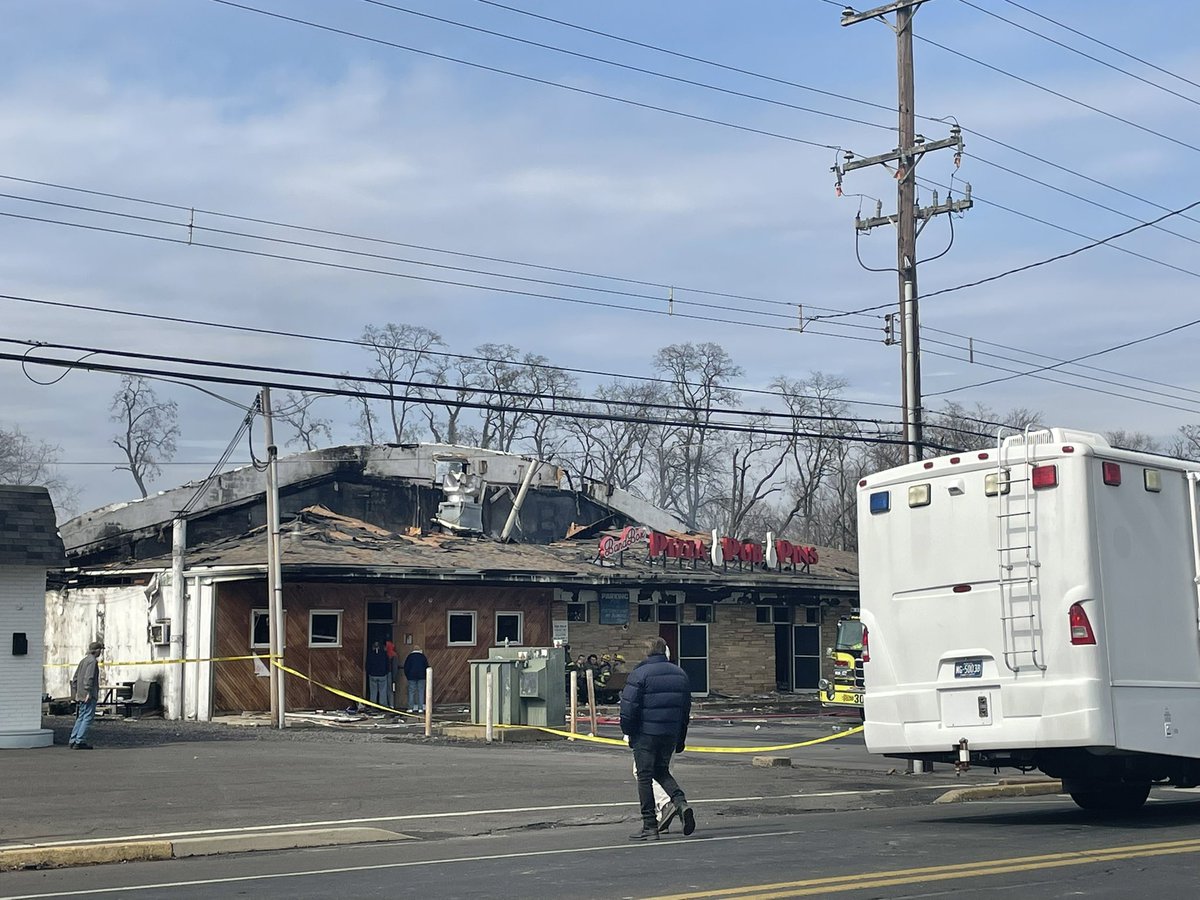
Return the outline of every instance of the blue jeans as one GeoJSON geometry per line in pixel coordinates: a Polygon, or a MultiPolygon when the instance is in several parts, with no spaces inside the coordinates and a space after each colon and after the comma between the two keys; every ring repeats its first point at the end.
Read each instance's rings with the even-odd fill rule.
{"type": "Polygon", "coordinates": [[[426,679],[408,680],[407,693],[408,691],[408,709],[411,711],[424,711],[424,703],[426,687],[426,679]]]}
{"type": "Polygon", "coordinates": [[[85,743],[87,734],[94,718],[97,706],[97,701],[94,697],[91,701],[78,702],[77,715],[68,743],[85,743]]]}
{"type": "Polygon", "coordinates": [[[373,703],[390,708],[389,684],[390,678],[386,675],[382,676],[368,676],[369,692],[368,700],[373,703]]]}

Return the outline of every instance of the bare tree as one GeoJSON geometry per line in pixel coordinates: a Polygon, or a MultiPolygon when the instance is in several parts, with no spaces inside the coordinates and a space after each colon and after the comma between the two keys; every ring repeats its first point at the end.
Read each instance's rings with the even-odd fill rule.
{"type": "Polygon", "coordinates": [[[274,412],[275,417],[290,426],[296,433],[285,445],[301,444],[309,451],[316,449],[316,440],[323,435],[327,442],[332,441],[331,419],[312,416],[312,405],[322,397],[318,395],[302,391],[298,393],[289,391],[283,394],[282,402],[274,412]]]}
{"type": "Polygon", "coordinates": [[[1104,431],[1104,436],[1111,446],[1127,450],[1151,453],[1161,453],[1162,449],[1157,440],[1147,433],[1143,432],[1122,430],[1104,431]]]}
{"type": "Polygon", "coordinates": [[[551,460],[557,458],[568,439],[568,434],[561,417],[549,413],[569,408],[572,404],[569,398],[578,392],[578,380],[568,372],[549,365],[549,360],[542,355],[526,354],[522,361],[525,371],[525,386],[534,396],[527,402],[531,413],[525,426],[528,430],[523,441],[530,446],[535,458],[542,460],[551,460]]]}
{"type": "MultiPolygon", "coordinates": [[[[425,374],[429,380],[446,388],[429,392],[431,396],[464,403],[475,398],[482,380],[480,363],[476,360],[442,356],[430,358],[425,374]]],[[[433,440],[439,443],[456,444],[468,444],[479,441],[478,430],[471,423],[470,411],[452,402],[443,405],[430,402],[421,407],[433,440]]]]}
{"type": "Polygon", "coordinates": [[[782,394],[785,407],[790,414],[793,433],[789,446],[791,461],[788,491],[791,502],[778,528],[781,535],[797,522],[800,534],[812,540],[809,531],[817,522],[818,502],[825,479],[845,457],[841,446],[846,435],[857,433],[858,426],[848,418],[848,405],[838,396],[846,390],[847,383],[844,379],[828,376],[820,372],[812,372],[806,379],[795,379],[779,376],[771,382],[771,387],[782,394]]]}
{"type": "Polygon", "coordinates": [[[738,405],[737,393],[725,386],[728,381],[741,375],[743,371],[720,345],[710,342],[695,344],[689,342],[667,346],[659,350],[654,359],[654,367],[668,377],[667,397],[681,410],[670,412],[670,417],[680,420],[680,424],[659,431],[657,436],[661,441],[655,449],[655,471],[659,504],[676,512],[691,527],[697,527],[702,509],[712,498],[713,479],[721,467],[722,439],[709,427],[720,410],[738,405]]]}
{"type": "Polygon", "coordinates": [[[956,402],[948,402],[941,410],[930,412],[927,416],[923,435],[932,455],[959,450],[982,450],[996,447],[998,439],[1038,425],[1042,415],[1037,411],[1019,407],[1002,414],[981,403],[968,408],[956,402]]]}
{"type": "Polygon", "coordinates": [[[575,441],[571,455],[581,476],[624,489],[633,489],[645,471],[651,434],[654,429],[645,419],[662,415],[659,411],[636,405],[663,402],[663,393],[660,386],[654,383],[635,383],[614,381],[600,386],[594,392],[599,402],[580,406],[608,418],[566,420],[564,427],[575,441]]]}
{"type": "Polygon", "coordinates": [[[74,512],[77,504],[78,490],[62,477],[57,468],[60,448],[49,443],[31,438],[17,426],[7,427],[0,424],[0,484],[45,486],[53,497],[56,509],[60,511],[74,512]]]}
{"type": "Polygon", "coordinates": [[[110,420],[119,423],[120,429],[112,441],[125,454],[126,464],[114,468],[130,472],[143,498],[149,495],[146,483],[161,473],[160,463],[171,461],[176,451],[175,441],[179,434],[176,401],[161,401],[147,380],[140,376],[123,375],[120,387],[113,397],[110,408],[110,420]]]}
{"type": "MultiPolygon", "coordinates": [[[[360,339],[368,346],[375,362],[368,370],[368,375],[385,383],[374,386],[374,390],[388,393],[387,416],[390,421],[393,440],[397,443],[415,439],[409,418],[409,413],[413,405],[407,398],[414,396],[424,396],[426,390],[402,383],[418,381],[418,376],[425,372],[429,360],[435,353],[434,348],[446,346],[438,333],[425,327],[405,324],[388,323],[382,327],[366,325],[360,339]]],[[[366,424],[368,432],[373,439],[374,423],[361,420],[359,425],[366,424]]]]}
{"type": "MultiPolygon", "coordinates": [[[[728,441],[726,494],[717,498],[723,521],[710,523],[718,527],[723,526],[730,535],[739,536],[760,505],[770,496],[782,491],[783,481],[778,477],[787,460],[788,441],[785,437],[752,431],[733,435],[728,441]]],[[[765,431],[767,427],[767,419],[759,414],[745,421],[750,428],[765,431]]]]}
{"type": "Polygon", "coordinates": [[[1175,458],[1187,460],[1200,460],[1200,425],[1181,425],[1163,452],[1175,458]]]}
{"type": "Polygon", "coordinates": [[[480,368],[482,390],[491,407],[483,412],[479,445],[483,448],[510,452],[530,416],[528,399],[515,397],[505,392],[528,390],[528,370],[521,365],[518,349],[513,345],[488,343],[475,348],[476,355],[483,358],[480,368]]]}

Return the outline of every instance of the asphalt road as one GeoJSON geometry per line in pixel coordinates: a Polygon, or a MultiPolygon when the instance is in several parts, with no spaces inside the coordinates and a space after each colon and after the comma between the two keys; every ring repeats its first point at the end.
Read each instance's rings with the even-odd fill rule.
{"type": "Polygon", "coordinates": [[[678,834],[647,846],[626,841],[631,824],[602,822],[589,827],[497,827],[488,834],[457,836],[424,829],[417,840],[344,848],[255,854],[41,872],[18,872],[0,876],[0,896],[9,899],[83,896],[205,898],[253,895],[258,898],[489,897],[775,897],[826,896],[912,898],[955,894],[970,898],[1194,896],[1197,855],[1200,850],[1200,799],[1184,792],[1161,792],[1140,816],[1098,822],[1059,797],[800,814],[747,804],[740,812],[716,814],[699,804],[699,828],[690,839],[678,834]]]}
{"type": "MultiPolygon", "coordinates": [[[[7,841],[80,827],[93,837],[262,825],[367,822],[408,836],[387,843],[0,874],[0,900],[40,897],[398,897],[732,897],[841,896],[854,897],[1074,897],[1193,896],[1200,839],[1200,793],[1157,788],[1140,815],[1098,820],[1057,796],[934,806],[930,802],[949,786],[995,781],[992,772],[889,774],[898,764],[867,754],[857,735],[790,751],[793,768],[754,769],[746,756],[684,755],[675,770],[697,808],[698,829],[689,839],[676,832],[655,845],[632,844],[626,838],[638,826],[629,756],[619,749],[560,744],[540,747],[406,744],[330,737],[197,742],[181,740],[121,748],[114,730],[109,749],[81,755],[61,748],[7,754],[0,786],[0,817],[7,841]],[[154,777],[130,777],[130,766],[154,777]]],[[[830,720],[712,721],[694,727],[693,744],[760,746],[823,737],[849,724],[830,720]]]]}

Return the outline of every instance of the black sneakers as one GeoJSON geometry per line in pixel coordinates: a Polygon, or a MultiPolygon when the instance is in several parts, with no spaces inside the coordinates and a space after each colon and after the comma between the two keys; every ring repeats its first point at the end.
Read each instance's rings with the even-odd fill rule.
{"type": "Polygon", "coordinates": [[[668,832],[670,824],[678,816],[678,809],[672,806],[665,813],[658,825],[658,830],[660,833],[664,833],[668,832]]]}
{"type": "Polygon", "coordinates": [[[77,742],[70,745],[70,749],[79,750],[90,750],[94,749],[93,746],[85,742],[77,742]]]}
{"type": "Polygon", "coordinates": [[[690,805],[685,803],[678,809],[679,815],[683,822],[683,833],[685,836],[690,835],[694,832],[696,826],[694,813],[690,805]]]}
{"type": "Polygon", "coordinates": [[[630,841],[655,841],[659,840],[659,831],[657,827],[648,827],[644,826],[640,831],[629,836],[630,841]]]}

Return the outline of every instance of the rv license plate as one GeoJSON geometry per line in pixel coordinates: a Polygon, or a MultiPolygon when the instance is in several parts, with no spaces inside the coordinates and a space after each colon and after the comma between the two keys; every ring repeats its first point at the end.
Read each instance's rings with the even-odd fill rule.
{"type": "Polygon", "coordinates": [[[954,665],[954,678],[978,678],[982,677],[983,669],[983,664],[982,660],[976,659],[956,661],[954,665]]]}

